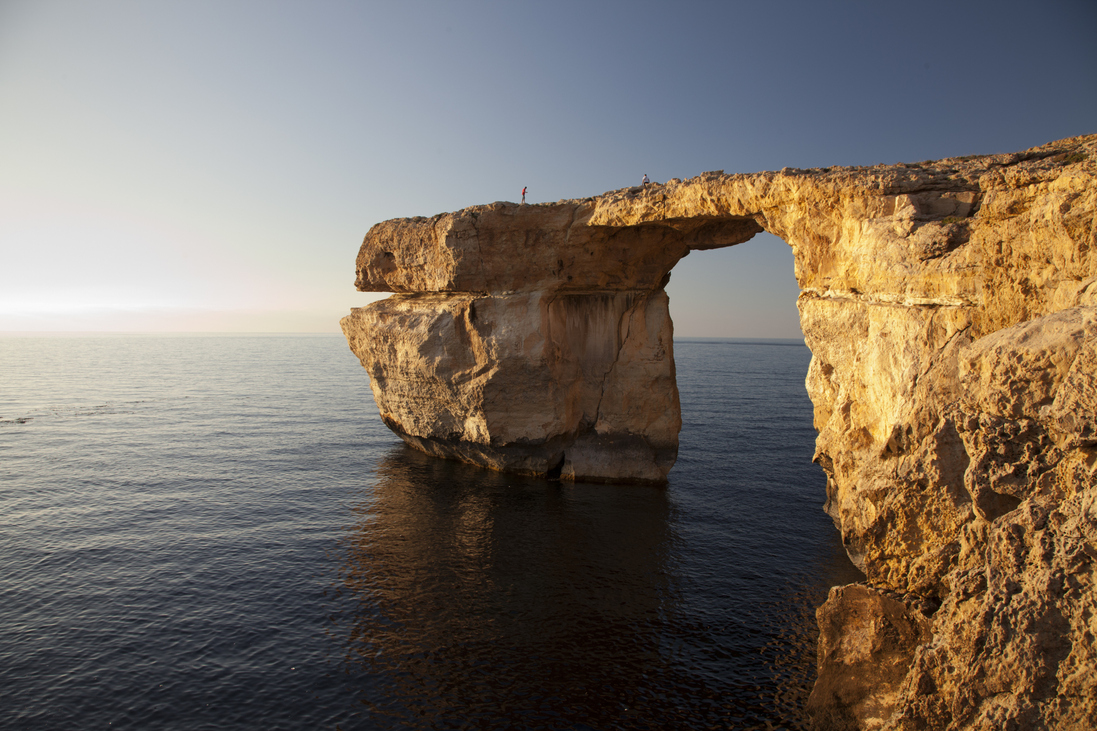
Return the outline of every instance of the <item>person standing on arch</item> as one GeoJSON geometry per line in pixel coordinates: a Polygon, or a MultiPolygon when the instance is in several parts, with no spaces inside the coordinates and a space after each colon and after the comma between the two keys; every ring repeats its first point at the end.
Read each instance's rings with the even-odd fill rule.
{"type": "Polygon", "coordinates": [[[522,190],[522,194],[521,203],[524,204],[527,190],[527,186],[524,186],[522,190]]]}
{"type": "Polygon", "coordinates": [[[646,172],[643,176],[642,182],[642,186],[645,187],[649,184],[650,181],[646,172]]]}

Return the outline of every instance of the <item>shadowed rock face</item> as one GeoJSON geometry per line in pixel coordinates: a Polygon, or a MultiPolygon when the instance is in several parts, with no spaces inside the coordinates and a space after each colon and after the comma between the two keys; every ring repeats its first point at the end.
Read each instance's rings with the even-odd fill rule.
{"type": "Polygon", "coordinates": [[[1097,726],[1097,615],[1093,613],[1097,534],[1097,137],[1088,135],[1017,153],[901,165],[725,175],[719,173],[546,205],[491,204],[440,216],[384,222],[370,230],[358,255],[358,289],[397,294],[344,317],[343,330],[369,375],[382,418],[408,443],[429,453],[510,471],[590,481],[662,482],[675,461],[680,420],[665,283],[673,265],[689,252],[741,243],[763,229],[783,238],[794,250],[802,330],[813,357],[806,384],[814,405],[818,460],[828,475],[826,507],[868,583],[856,592],[837,593],[821,609],[820,681],[810,703],[821,728],[1005,728],[1097,726]],[[888,667],[873,683],[854,682],[865,663],[888,667]],[[883,625],[910,629],[880,637],[883,625]]]}

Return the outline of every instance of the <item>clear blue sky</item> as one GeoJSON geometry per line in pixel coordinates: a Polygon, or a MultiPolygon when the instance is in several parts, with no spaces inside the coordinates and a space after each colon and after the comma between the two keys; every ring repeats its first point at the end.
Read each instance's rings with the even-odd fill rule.
{"type": "MultiPolygon", "coordinates": [[[[517,200],[526,184],[531,202],[583,197],[637,183],[645,172],[656,182],[719,168],[729,172],[903,161],[1017,150],[1097,129],[1097,4],[1091,0],[900,2],[432,2],[116,1],[0,0],[0,330],[234,330],[337,331],[337,320],[351,308],[378,297],[353,291],[353,267],[358,245],[370,225],[388,218],[431,214],[498,200],[517,200]]],[[[738,248],[692,254],[675,269],[669,289],[677,334],[689,336],[798,337],[789,247],[763,234],[738,248]]]]}

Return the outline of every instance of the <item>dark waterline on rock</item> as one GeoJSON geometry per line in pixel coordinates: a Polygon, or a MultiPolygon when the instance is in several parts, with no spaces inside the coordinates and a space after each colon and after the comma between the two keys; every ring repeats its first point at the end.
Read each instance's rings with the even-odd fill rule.
{"type": "Polygon", "coordinates": [[[684,421],[679,461],[666,488],[597,486],[518,478],[425,457],[405,447],[380,424],[365,375],[340,338],[145,337],[0,339],[0,659],[0,695],[10,728],[343,728],[679,728],[801,726],[799,712],[813,679],[814,611],[831,585],[858,579],[822,506],[825,478],[811,461],[814,437],[803,381],[810,355],[801,343],[711,340],[675,342],[684,421]]]}

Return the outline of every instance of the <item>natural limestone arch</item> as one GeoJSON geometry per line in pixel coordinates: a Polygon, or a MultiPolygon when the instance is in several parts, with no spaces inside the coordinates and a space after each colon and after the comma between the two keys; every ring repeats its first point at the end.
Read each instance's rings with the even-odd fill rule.
{"type": "MultiPolygon", "coordinates": [[[[910,302],[924,306],[953,308],[971,297],[957,277],[947,283],[910,281],[905,260],[884,268],[877,249],[891,249],[895,236],[850,235],[842,227],[868,219],[885,228],[918,228],[926,247],[947,247],[967,234],[967,218],[974,208],[974,190],[926,191],[935,181],[912,176],[906,193],[850,196],[866,176],[844,170],[806,174],[794,170],[737,177],[711,173],[689,181],[622,190],[591,199],[532,206],[498,203],[433,217],[385,222],[371,229],[359,254],[357,286],[364,290],[396,292],[396,296],[350,315],[348,337],[369,371],[382,417],[408,443],[426,452],[503,470],[588,481],[663,482],[675,460],[680,419],[673,367],[672,327],[663,288],[672,267],[691,251],[733,246],[767,229],[793,248],[804,333],[811,347],[810,321],[819,317],[816,301],[910,302]]],[[[872,414],[870,428],[877,435],[895,418],[890,414],[872,414]]],[[[941,280],[931,271],[922,278],[941,280]]]]}
{"type": "Polygon", "coordinates": [[[674,463],[681,420],[674,374],[672,328],[664,286],[672,266],[690,251],[736,245],[765,229],[790,244],[794,256],[801,329],[813,356],[807,380],[818,433],[816,459],[828,474],[827,505],[852,559],[866,572],[869,588],[835,593],[821,611],[820,679],[811,706],[832,728],[889,723],[891,728],[967,727],[980,718],[1064,726],[1095,720],[1097,650],[1092,649],[1093,563],[1071,563],[1080,546],[1097,542],[1097,138],[1089,135],[1018,153],[866,168],[796,169],[736,176],[716,173],[547,205],[490,204],[438,216],[382,222],[369,231],[357,257],[358,289],[395,292],[391,298],[353,311],[341,325],[368,373],[382,418],[404,441],[425,452],[497,469],[590,481],[661,482],[674,463]],[[1038,678],[1018,681],[1013,665],[1047,663],[1043,639],[1017,636],[998,627],[1053,620],[1070,641],[1038,678]],[[1007,568],[1033,546],[1017,536],[1037,536],[1045,551],[1007,568]],[[1034,598],[1021,606],[1008,604],[1014,586],[1030,587],[1034,598]],[[1049,575],[1059,581],[1053,601],[1036,585],[1049,575]],[[900,670],[884,677],[872,670],[885,665],[900,670]],[[1021,540],[1009,553],[995,549],[1021,540]]]}

